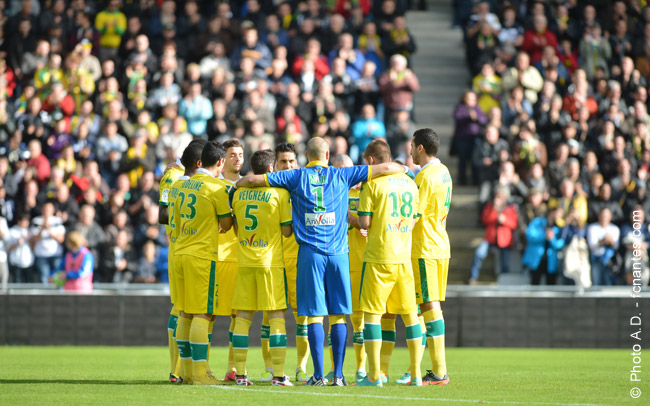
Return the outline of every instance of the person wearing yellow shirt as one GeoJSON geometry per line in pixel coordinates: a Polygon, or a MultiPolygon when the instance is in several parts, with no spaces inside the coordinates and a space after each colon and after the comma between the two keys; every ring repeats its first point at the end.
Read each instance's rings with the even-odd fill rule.
{"type": "MultiPolygon", "coordinates": [[[[415,288],[413,272],[411,268],[411,246],[414,221],[417,211],[419,195],[417,185],[404,173],[379,177],[362,184],[358,209],[360,227],[368,230],[368,238],[361,275],[359,299],[359,307],[364,313],[364,345],[367,353],[369,366],[368,375],[358,382],[358,386],[382,387],[383,383],[380,377],[380,358],[383,338],[381,321],[383,313],[400,314],[406,329],[406,337],[411,363],[411,385],[421,386],[420,357],[422,332],[417,313],[417,307],[414,294],[415,288]]],[[[372,165],[390,162],[391,157],[390,148],[383,140],[375,140],[368,145],[363,155],[366,164],[372,165]]]]}
{"type": "Polygon", "coordinates": [[[122,37],[126,31],[127,25],[127,21],[126,17],[120,10],[121,4],[121,0],[110,0],[106,8],[97,14],[95,21],[95,27],[100,35],[100,45],[99,56],[100,60],[113,59],[117,56],[118,49],[121,43],[122,37]]]}
{"type": "Polygon", "coordinates": [[[201,153],[201,166],[191,178],[184,180],[178,189],[174,200],[169,222],[175,242],[173,267],[176,285],[176,305],[181,313],[178,321],[176,337],[182,369],[182,377],[185,382],[197,385],[216,385],[221,383],[208,370],[209,336],[209,325],[214,319],[219,299],[219,288],[216,276],[216,263],[218,259],[218,236],[220,231],[225,232],[231,228],[232,220],[226,188],[222,182],[217,179],[223,169],[225,150],[221,144],[211,141],[206,144],[201,153]]]}
{"type": "MultiPolygon", "coordinates": [[[[235,324],[236,312],[231,308],[235,286],[235,282],[238,270],[238,248],[239,241],[233,229],[225,233],[219,235],[219,260],[217,264],[217,280],[219,288],[220,298],[215,314],[219,316],[231,316],[231,321],[229,331],[229,351],[227,371],[224,380],[227,381],[235,381],[237,373],[235,369],[234,363],[232,343],[232,334],[235,324]]],[[[243,146],[240,141],[234,139],[226,141],[223,145],[226,153],[223,171],[220,174],[219,179],[229,191],[233,184],[241,178],[240,173],[244,160],[244,153],[243,146]]]]}
{"type": "Polygon", "coordinates": [[[177,162],[178,168],[173,167],[164,174],[160,181],[159,194],[160,194],[159,207],[159,224],[164,224],[169,238],[168,261],[168,269],[170,289],[170,298],[172,306],[168,323],[168,343],[170,352],[171,370],[169,378],[170,382],[175,383],[182,383],[178,350],[175,338],[179,312],[178,308],[174,304],[176,301],[176,294],[175,279],[173,269],[173,250],[175,241],[171,237],[171,228],[169,224],[169,205],[171,192],[174,185],[180,187],[181,182],[187,179],[193,175],[201,164],[200,159],[203,148],[206,142],[200,138],[192,141],[184,151],[182,156],[177,162]]]}
{"type": "MultiPolygon", "coordinates": [[[[292,236],[292,217],[289,191],[281,188],[264,187],[255,189],[241,188],[235,191],[232,198],[232,208],[238,240],[239,268],[236,281],[232,306],[237,313],[232,339],[235,367],[237,372],[236,385],[252,386],[245,373],[248,348],[248,334],[255,311],[264,311],[268,314],[269,324],[269,345],[273,371],[272,386],[293,386],[284,372],[287,340],[286,336],[285,313],[288,306],[287,278],[284,263],[282,237],[292,236]]],[[[255,174],[262,174],[273,171],[275,156],[271,150],[262,150],[254,153],[251,159],[251,166],[255,174]]]]}
{"type": "Polygon", "coordinates": [[[436,132],[429,128],[416,130],[411,145],[411,153],[414,163],[422,168],[415,178],[419,191],[419,203],[417,213],[417,219],[413,232],[411,258],[416,291],[416,299],[425,322],[427,342],[433,367],[422,380],[422,385],[445,385],[449,383],[445,357],[445,327],[440,302],[445,301],[450,254],[450,246],[446,228],[446,221],[450,208],[452,192],[452,180],[447,167],[436,157],[440,146],[440,141],[436,132]]]}

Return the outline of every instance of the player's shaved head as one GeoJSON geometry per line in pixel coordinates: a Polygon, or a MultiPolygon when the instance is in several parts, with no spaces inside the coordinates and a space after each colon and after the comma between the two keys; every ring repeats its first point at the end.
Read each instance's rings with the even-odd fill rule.
{"type": "Polygon", "coordinates": [[[370,157],[374,158],[375,163],[377,164],[389,162],[391,161],[391,153],[390,148],[384,140],[380,139],[376,139],[371,142],[366,148],[364,152],[363,156],[366,160],[370,157]]]}
{"type": "Polygon", "coordinates": [[[264,174],[268,172],[268,167],[273,165],[275,161],[275,157],[273,151],[269,150],[259,150],[254,153],[251,158],[251,167],[255,175],[264,174]]]}
{"type": "Polygon", "coordinates": [[[308,141],[307,146],[307,156],[310,161],[315,160],[326,160],[326,155],[329,150],[329,144],[322,138],[318,137],[314,137],[308,141]]]}
{"type": "Polygon", "coordinates": [[[354,165],[352,160],[348,155],[344,154],[339,154],[332,159],[332,166],[339,168],[350,167],[354,165]]]}
{"type": "Polygon", "coordinates": [[[225,158],[226,151],[223,146],[223,145],[215,141],[210,141],[205,144],[201,154],[201,159],[203,167],[208,168],[214,167],[221,160],[225,158]]]}
{"type": "Polygon", "coordinates": [[[185,168],[191,170],[197,167],[197,161],[201,160],[201,155],[207,141],[200,138],[198,138],[191,141],[189,145],[185,149],[181,158],[181,162],[185,168]]]}

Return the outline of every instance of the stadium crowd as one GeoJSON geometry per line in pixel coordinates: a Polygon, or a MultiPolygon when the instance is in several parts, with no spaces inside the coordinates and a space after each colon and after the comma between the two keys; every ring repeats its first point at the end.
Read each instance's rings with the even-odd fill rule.
{"type": "Polygon", "coordinates": [[[97,282],[153,282],[166,280],[168,238],[159,222],[158,182],[167,166],[175,162],[188,144],[196,137],[222,142],[235,137],[245,146],[243,174],[250,172],[249,157],[257,150],[269,148],[280,142],[295,143],[300,160],[304,160],[303,148],[312,136],[321,136],[330,142],[332,156],[347,152],[359,164],[363,150],[374,138],[385,137],[397,159],[408,160],[408,143],[413,133],[413,95],[419,88],[417,77],[409,67],[409,58],[416,50],[416,43],[406,26],[404,14],[411,2],[403,0],[272,1],[262,0],[205,2],[192,0],[162,1],[25,0],[0,3],[0,223],[0,282],[47,282],[54,271],[61,269],[67,235],[74,230],[81,234],[94,258],[92,279],[97,282]]]}
{"type": "Polygon", "coordinates": [[[635,279],[648,283],[648,257],[650,198],[648,194],[648,167],[650,163],[650,123],[648,89],[650,82],[650,6],[638,1],[487,1],[475,2],[458,0],[456,4],[456,23],[463,27],[468,67],[473,77],[470,89],[464,92],[455,110],[456,129],[450,153],[458,156],[458,176],[455,183],[479,185],[481,221],[485,228],[484,240],[476,251],[469,283],[478,279],[482,262],[491,248],[500,255],[500,272],[508,272],[510,250],[522,251],[522,264],[530,273],[532,284],[574,283],[566,275],[573,275],[583,286],[629,284],[635,279]],[[643,277],[632,273],[636,258],[640,260],[643,277]],[[642,227],[635,233],[634,223],[642,227]]]}

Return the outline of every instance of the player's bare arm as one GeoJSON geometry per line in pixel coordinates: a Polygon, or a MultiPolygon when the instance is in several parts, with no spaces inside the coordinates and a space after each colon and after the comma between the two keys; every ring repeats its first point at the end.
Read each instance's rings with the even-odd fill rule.
{"type": "Polygon", "coordinates": [[[224,233],[228,232],[233,225],[233,217],[231,216],[226,216],[228,217],[223,217],[219,218],[219,222],[220,232],[224,233]]]}
{"type": "Polygon", "coordinates": [[[235,185],[236,188],[249,187],[253,188],[254,187],[259,187],[266,186],[266,181],[264,175],[247,175],[236,182],[235,185]]]}
{"type": "Polygon", "coordinates": [[[405,166],[401,164],[394,162],[388,162],[374,165],[370,165],[371,177],[374,178],[384,175],[390,174],[401,173],[405,172],[405,166]]]}
{"type": "Polygon", "coordinates": [[[284,237],[290,237],[293,233],[293,229],[292,225],[282,225],[281,228],[282,233],[284,237]]]}
{"type": "Polygon", "coordinates": [[[170,224],[169,223],[169,206],[159,205],[159,211],[158,220],[159,224],[166,225],[170,224]]]}
{"type": "Polygon", "coordinates": [[[359,215],[359,222],[361,229],[369,229],[371,226],[372,220],[372,216],[370,215],[359,215]]]}

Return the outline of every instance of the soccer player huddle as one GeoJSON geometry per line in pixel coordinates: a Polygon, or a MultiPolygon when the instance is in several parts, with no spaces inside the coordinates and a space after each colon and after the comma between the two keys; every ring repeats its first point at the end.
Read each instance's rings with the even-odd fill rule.
{"type": "Polygon", "coordinates": [[[265,372],[261,379],[275,386],[293,386],[285,371],[287,337],[285,314],[290,305],[296,320],[297,369],[295,381],[314,386],[347,386],[342,370],[348,336],[346,315],[351,315],[356,365],[356,385],[380,387],[389,380],[388,367],[396,338],[395,319],[399,314],[404,322],[410,358],[410,369],[394,382],[416,386],[448,384],[444,340],[444,323],[440,302],[444,302],[450,253],[446,224],[453,186],[447,167],[436,158],[440,144],[438,136],[431,128],[415,131],[411,146],[413,162],[421,168],[416,176],[402,164],[391,161],[391,151],[383,139],[371,142],[362,155],[367,165],[354,166],[348,156],[329,157],[329,144],[317,136],[306,144],[307,166],[299,169],[293,144],[279,144],[275,151],[263,150],[253,153],[250,164],[253,174],[240,178],[244,147],[236,139],[221,143],[193,140],[183,153],[179,164],[167,171],[161,181],[160,222],[166,225],[170,239],[169,274],[172,309],[168,325],[171,367],[170,381],[199,385],[218,385],[224,383],[213,376],[208,362],[213,325],[216,316],[230,316],[228,365],[224,380],[249,387],[246,365],[250,328],[255,312],[263,311],[261,335],[265,372]],[[324,317],[329,320],[330,373],[324,375],[324,317]],[[428,344],[432,367],[423,378],[419,364],[428,344]],[[308,354],[312,355],[313,375],[307,376],[308,354]]]}

